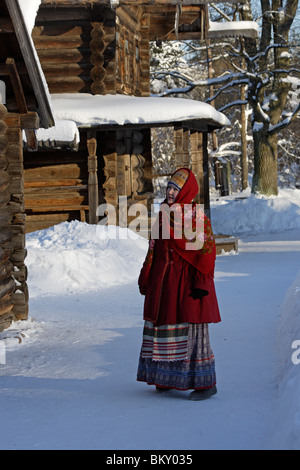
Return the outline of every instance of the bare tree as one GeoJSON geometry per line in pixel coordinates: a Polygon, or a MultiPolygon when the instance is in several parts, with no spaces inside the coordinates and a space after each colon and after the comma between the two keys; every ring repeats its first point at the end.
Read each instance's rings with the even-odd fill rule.
{"type": "MultiPolygon", "coordinates": [[[[228,56],[228,69],[213,78],[202,78],[196,81],[185,72],[160,70],[155,73],[156,79],[168,75],[175,81],[180,79],[184,86],[164,90],[159,96],[164,96],[168,94],[185,93],[199,87],[216,87],[215,93],[205,101],[210,102],[217,99],[220,95],[239,87],[246,86],[247,93],[245,98],[230,100],[218,110],[225,112],[230,108],[248,103],[252,110],[251,124],[253,136],[254,158],[254,171],[252,183],[252,192],[267,195],[278,195],[278,134],[292,123],[300,109],[299,99],[294,101],[292,109],[287,99],[292,85],[292,78],[300,78],[300,71],[293,63],[293,57],[300,44],[290,42],[289,37],[292,25],[296,15],[299,0],[261,0],[261,31],[259,39],[245,39],[241,41],[223,41],[223,57],[228,56]]],[[[241,20],[254,21],[249,0],[240,7],[239,14],[241,20]]]]}

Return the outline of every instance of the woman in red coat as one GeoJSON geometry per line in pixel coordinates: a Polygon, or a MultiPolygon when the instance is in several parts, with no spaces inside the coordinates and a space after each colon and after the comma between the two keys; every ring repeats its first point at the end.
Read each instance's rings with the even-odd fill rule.
{"type": "Polygon", "coordinates": [[[145,296],[143,342],[139,362],[137,380],[156,386],[158,391],[166,391],[172,389],[185,390],[194,389],[188,398],[192,400],[201,400],[209,397],[217,392],[214,356],[209,343],[208,323],[216,323],[221,321],[214,283],[214,272],[216,253],[215,242],[210,222],[198,205],[192,202],[198,192],[198,185],[192,170],[181,168],[172,175],[167,187],[166,198],[160,209],[159,217],[152,233],[156,232],[150,241],[148,253],[139,277],[140,292],[145,296]]]}

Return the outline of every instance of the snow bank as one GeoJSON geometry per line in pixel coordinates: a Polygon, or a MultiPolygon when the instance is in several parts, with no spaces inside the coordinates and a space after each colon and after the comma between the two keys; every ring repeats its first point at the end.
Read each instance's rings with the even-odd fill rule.
{"type": "Polygon", "coordinates": [[[125,228],[118,228],[113,226],[105,227],[98,225],[90,225],[76,221],[60,224],[45,230],[35,232],[27,235],[27,242],[28,255],[26,262],[29,273],[30,296],[34,297],[45,294],[55,295],[88,292],[96,291],[103,288],[121,284],[125,284],[136,281],[147,251],[148,241],[125,228]],[[117,229],[119,237],[114,237],[117,229]]]}
{"type": "Polygon", "coordinates": [[[266,197],[259,195],[249,194],[250,190],[240,193],[239,197],[233,196],[218,198],[211,201],[211,214],[213,229],[216,234],[221,234],[238,235],[248,233],[254,234],[259,233],[300,228],[300,190],[296,189],[281,189],[278,196],[266,197]]]}
{"type": "MultiPolygon", "coordinates": [[[[42,231],[35,232],[27,235],[27,242],[28,255],[26,262],[28,267],[31,298],[43,294],[54,294],[75,293],[92,291],[120,284],[125,284],[136,281],[147,250],[148,242],[130,230],[113,226],[107,227],[97,226],[76,221],[69,223],[63,223],[42,231]]],[[[215,233],[223,233],[233,235],[247,232],[252,234],[290,229],[300,227],[300,190],[286,190],[281,191],[278,197],[267,198],[252,195],[243,199],[235,200],[233,196],[212,201],[212,222],[215,233]]]]}
{"type": "Polygon", "coordinates": [[[300,270],[298,275],[288,291],[284,302],[282,306],[278,330],[277,345],[278,369],[278,380],[279,384],[278,397],[275,414],[276,418],[272,432],[272,436],[268,447],[271,449],[281,449],[300,450],[300,337],[300,270]]]}

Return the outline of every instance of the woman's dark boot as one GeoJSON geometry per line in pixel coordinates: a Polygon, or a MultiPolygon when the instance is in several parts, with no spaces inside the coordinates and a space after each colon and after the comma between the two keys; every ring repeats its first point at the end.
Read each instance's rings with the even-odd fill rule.
{"type": "Polygon", "coordinates": [[[162,387],[156,386],[156,391],[161,393],[162,392],[166,392],[172,390],[172,388],[162,387]]]}
{"type": "Polygon", "coordinates": [[[214,387],[208,389],[198,390],[193,391],[188,397],[189,400],[197,401],[204,400],[212,396],[217,393],[217,389],[215,385],[214,387]]]}

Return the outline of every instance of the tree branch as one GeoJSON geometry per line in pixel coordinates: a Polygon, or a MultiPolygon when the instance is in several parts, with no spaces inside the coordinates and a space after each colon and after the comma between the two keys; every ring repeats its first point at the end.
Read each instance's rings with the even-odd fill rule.
{"type": "Polygon", "coordinates": [[[298,103],[297,107],[296,107],[291,115],[279,123],[275,125],[271,125],[269,128],[269,134],[273,135],[276,134],[283,129],[289,126],[291,123],[297,116],[300,110],[300,103],[298,103]]]}

